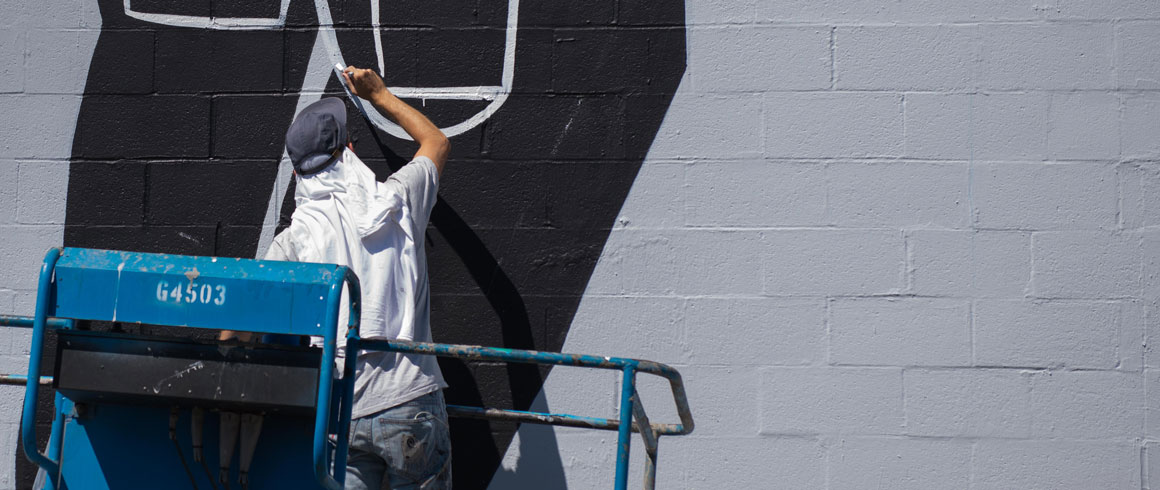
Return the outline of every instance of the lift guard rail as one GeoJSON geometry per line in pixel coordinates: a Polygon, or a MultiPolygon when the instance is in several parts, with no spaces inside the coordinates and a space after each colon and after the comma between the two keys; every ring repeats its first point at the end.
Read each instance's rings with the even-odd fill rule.
{"type": "MultiPolygon", "coordinates": [[[[681,376],[678,371],[664,364],[644,360],[474,346],[359,338],[360,303],[355,300],[350,305],[347,349],[403,352],[461,359],[558,365],[617,370],[622,372],[619,418],[613,419],[585,417],[572,415],[452,405],[447,407],[450,416],[532,423],[618,431],[615,490],[627,489],[630,432],[640,432],[645,446],[644,488],[654,489],[659,436],[691,434],[694,425],[681,376]],[[681,424],[654,424],[649,421],[636,389],[636,375],[639,371],[669,379],[681,424]]],[[[122,261],[116,270],[118,282],[126,260],[150,260],[154,269],[157,259],[173,260],[179,267],[194,264],[215,267],[237,267],[239,277],[274,273],[271,269],[259,270],[266,266],[293,267],[285,263],[238,259],[224,259],[218,264],[218,258],[54,248],[47,253],[41,273],[36,318],[0,315],[0,326],[34,328],[28,376],[0,375],[0,384],[26,385],[25,412],[21,427],[26,453],[31,460],[52,474],[59,469],[52,450],[45,456],[33,446],[35,439],[34,417],[27,416],[35,412],[37,385],[51,385],[52,377],[34,377],[39,370],[44,329],[73,329],[73,319],[50,317],[45,313],[58,311],[48,304],[56,263],[63,253],[106,259],[111,255],[122,261]]],[[[338,304],[344,282],[354,298],[360,298],[358,278],[346,267],[332,266],[334,274],[327,287],[325,324],[330,327],[317,332],[306,332],[299,326],[291,326],[285,334],[323,334],[324,342],[313,448],[315,468],[319,483],[328,488],[341,488],[346,460],[346,449],[353,388],[353,382],[344,383],[337,430],[338,446],[333,460],[334,476],[329,475],[330,458],[326,446],[330,403],[322,403],[322,394],[331,392],[338,304]]],[[[121,321],[175,325],[195,325],[186,319],[131,316],[121,321]]],[[[240,320],[222,318],[225,324],[217,328],[253,331],[253,327],[239,326],[240,320]]],[[[353,380],[354,358],[349,356],[343,368],[345,380],[353,380]]],[[[190,275],[188,269],[175,271],[171,265],[162,271],[150,270],[155,276],[160,273],[190,275]]]]}

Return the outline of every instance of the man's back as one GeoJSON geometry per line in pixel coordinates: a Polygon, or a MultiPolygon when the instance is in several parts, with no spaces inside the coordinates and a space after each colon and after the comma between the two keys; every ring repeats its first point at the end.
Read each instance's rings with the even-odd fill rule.
{"type": "MultiPolygon", "coordinates": [[[[429,302],[424,233],[438,190],[438,173],[430,159],[419,157],[395,173],[385,182],[376,182],[372,172],[347,148],[338,160],[326,170],[299,178],[296,190],[296,208],[290,226],[276,237],[267,254],[266,259],[329,263],[350,266],[359,277],[362,288],[362,311],[360,333],[363,337],[431,341],[429,302]]],[[[375,352],[362,354],[357,362],[356,398],[352,418],[362,417],[399,404],[446,386],[434,357],[375,352]]],[[[339,325],[347,325],[345,308],[340,314],[339,325]]],[[[340,355],[346,338],[339,335],[340,355]]]]}
{"type": "MultiPolygon", "coordinates": [[[[420,145],[414,159],[383,183],[376,182],[373,174],[350,149],[345,106],[339,99],[325,98],[304,108],[287,131],[286,149],[296,173],[295,209],[289,227],[276,237],[265,258],[269,259],[334,263],[349,266],[360,277],[361,289],[361,337],[431,341],[427,267],[424,246],[425,229],[437,197],[439,179],[450,148],[447,137],[423,115],[393,95],[374,71],[351,67],[340,73],[354,95],[366,99],[400,126],[420,145]]],[[[434,357],[386,352],[349,354],[342,348],[339,355],[357,355],[355,389],[345,487],[351,490],[378,489],[385,482],[392,488],[451,489],[451,450],[446,408],[441,389],[446,386],[434,357]]],[[[340,325],[347,325],[346,311],[341,310],[340,325]]],[[[340,348],[345,342],[345,336],[339,336],[340,348]]]]}

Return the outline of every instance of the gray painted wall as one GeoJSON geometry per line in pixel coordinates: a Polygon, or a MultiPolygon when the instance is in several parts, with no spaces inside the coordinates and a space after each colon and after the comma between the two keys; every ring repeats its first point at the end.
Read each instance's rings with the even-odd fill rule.
{"type": "MultiPolygon", "coordinates": [[[[692,436],[661,440],[660,488],[993,488],[1160,489],[1160,351],[1152,346],[1160,336],[1160,3],[1155,0],[759,1],[688,0],[689,62],[685,78],[600,260],[565,344],[565,351],[648,358],[678,366],[685,375],[699,427],[692,436]]],[[[92,1],[55,0],[0,6],[0,213],[0,313],[30,314],[37,263],[47,247],[61,243],[69,151],[88,62],[100,23],[92,1]]],[[[492,487],[534,488],[563,477],[571,488],[606,488],[611,483],[615,436],[605,433],[524,427],[492,487]],[[536,459],[559,450],[564,474],[544,475],[536,459]]],[[[540,408],[599,416],[616,414],[617,379],[614,375],[558,368],[547,378],[540,408]]],[[[20,389],[0,388],[0,488],[11,488],[20,389]]],[[[0,372],[20,371],[26,359],[27,336],[0,330],[0,372]]],[[[674,418],[663,384],[646,381],[642,396],[654,419],[674,418]]],[[[635,454],[633,482],[638,482],[640,454],[635,454]]]]}
{"type": "MultiPolygon", "coordinates": [[[[662,440],[659,488],[914,489],[1160,489],[1160,350],[1154,348],[1160,327],[1160,1],[705,1],[691,0],[688,7],[690,61],[687,75],[612,234],[565,344],[565,350],[646,357],[677,365],[685,375],[698,425],[692,436],[662,440]]],[[[569,488],[608,488],[616,440],[611,434],[556,430],[569,488]]],[[[553,410],[616,414],[618,378],[558,370],[548,380],[540,402],[553,410]]],[[[492,488],[537,488],[536,452],[514,447],[492,488]]],[[[676,419],[663,385],[655,382],[642,396],[655,418],[676,419]]],[[[530,447],[546,439],[542,428],[525,427],[519,435],[530,447]]]]}
{"type": "MultiPolygon", "coordinates": [[[[74,130],[90,60],[100,28],[100,18],[95,2],[77,0],[21,1],[0,5],[0,176],[0,263],[0,314],[33,314],[38,264],[47,248],[62,244],[69,161],[74,130]]],[[[9,489],[15,486],[14,460],[23,394],[22,387],[0,386],[0,488],[9,489]]],[[[27,372],[28,331],[0,328],[0,373],[27,372]]]]}

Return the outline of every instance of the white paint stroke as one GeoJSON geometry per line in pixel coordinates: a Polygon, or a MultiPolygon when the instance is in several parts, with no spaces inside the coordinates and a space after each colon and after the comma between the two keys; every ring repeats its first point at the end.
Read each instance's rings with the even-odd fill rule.
{"type": "MultiPolygon", "coordinates": [[[[255,258],[260,259],[264,257],[274,237],[282,205],[287,189],[292,178],[292,164],[285,149],[280,160],[274,185],[268,203],[266,215],[264,219],[259,238],[255,258]]],[[[321,98],[322,92],[331,75],[331,68],[324,44],[321,40],[316,39],[308,63],[302,86],[294,113],[296,115],[308,105],[317,101],[321,98]]]]}
{"type": "MultiPolygon", "coordinates": [[[[454,87],[388,87],[391,92],[402,98],[461,100],[490,100],[491,102],[475,115],[457,124],[440,128],[449,138],[465,132],[477,126],[496,112],[503,105],[512,89],[514,77],[516,45],[518,25],[518,12],[519,0],[509,0],[508,5],[503,66],[500,86],[454,87]]],[[[325,43],[333,64],[346,65],[339,46],[332,16],[326,0],[315,0],[319,26],[319,34],[325,43]]],[[[375,126],[393,136],[405,140],[411,140],[410,136],[398,125],[388,120],[376,111],[369,111],[368,118],[375,126]]],[[[378,9],[374,8],[372,14],[380,72],[384,71],[378,13],[378,9]]],[[[379,0],[370,0],[373,7],[378,5],[379,0]]]]}
{"type": "Polygon", "coordinates": [[[394,87],[390,89],[392,93],[401,98],[444,99],[469,100],[494,100],[509,89],[502,86],[469,86],[467,87],[394,87]]]}
{"type": "MultiPolygon", "coordinates": [[[[400,98],[456,100],[482,100],[491,101],[482,110],[464,121],[440,129],[450,138],[476,127],[496,112],[506,100],[512,88],[514,77],[519,0],[508,0],[508,7],[501,86],[437,87],[387,87],[400,98]]],[[[239,18],[152,13],[133,11],[130,0],[123,0],[125,13],[131,17],[153,23],[183,27],[223,30],[261,30],[282,28],[285,24],[290,0],[281,0],[278,18],[239,18]]],[[[320,36],[326,44],[332,64],[346,65],[338,43],[333,20],[327,0],[315,0],[320,36]]],[[[373,33],[379,73],[386,74],[381,32],[380,0],[368,0],[371,4],[373,33]]],[[[375,111],[368,114],[371,121],[376,127],[400,139],[411,140],[410,136],[400,127],[375,111]]]]}
{"type": "Polygon", "coordinates": [[[386,75],[384,58],[380,25],[380,0],[370,0],[371,16],[372,29],[380,76],[385,77],[386,75]]]}
{"type": "MultiPolygon", "coordinates": [[[[183,27],[223,30],[238,30],[277,29],[285,25],[290,0],[282,0],[280,5],[279,16],[275,18],[256,18],[197,16],[172,14],[151,13],[134,11],[131,6],[131,0],[124,0],[124,9],[126,14],[136,19],[159,24],[183,27]]],[[[316,0],[322,2],[328,0],[316,0]]]]}

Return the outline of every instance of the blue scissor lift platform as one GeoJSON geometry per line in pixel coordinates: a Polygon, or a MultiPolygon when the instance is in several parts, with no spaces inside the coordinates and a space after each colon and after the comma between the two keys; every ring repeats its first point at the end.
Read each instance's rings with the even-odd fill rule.
{"type": "Polygon", "coordinates": [[[619,431],[615,489],[626,488],[630,432],[640,432],[645,445],[645,489],[654,487],[658,437],[691,433],[693,424],[680,375],[673,368],[651,361],[470,346],[359,338],[359,278],[347,268],[335,265],[65,248],[49,250],[41,270],[35,317],[0,317],[0,325],[33,328],[28,377],[0,375],[0,381],[26,385],[21,432],[24,454],[44,471],[45,488],[80,490],[142,488],[342,489],[345,472],[355,360],[347,356],[339,378],[335,365],[339,307],[348,307],[347,349],[394,351],[467,359],[579,366],[623,371],[620,417],[612,419],[449,405],[450,416],[514,421],[619,431]],[[281,335],[309,335],[323,338],[322,347],[212,341],[75,330],[75,320],[88,320],[220,329],[281,335]],[[650,424],[635,389],[637,371],[669,379],[682,423],[650,424]],[[39,385],[50,382],[55,389],[53,429],[45,453],[36,448],[35,412],[39,385]],[[46,330],[57,332],[57,354],[51,380],[39,377],[46,330]],[[353,300],[340,306],[344,286],[353,300]]]}

